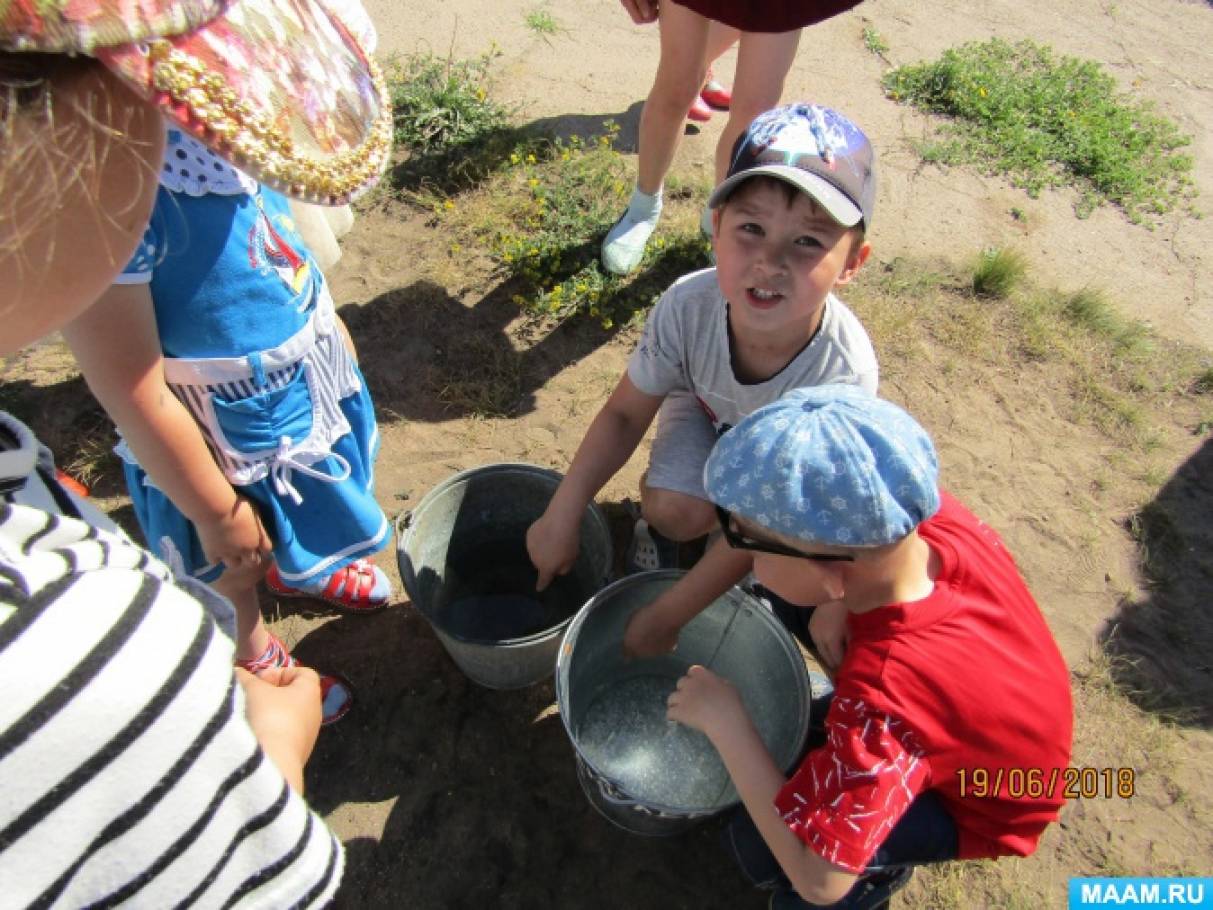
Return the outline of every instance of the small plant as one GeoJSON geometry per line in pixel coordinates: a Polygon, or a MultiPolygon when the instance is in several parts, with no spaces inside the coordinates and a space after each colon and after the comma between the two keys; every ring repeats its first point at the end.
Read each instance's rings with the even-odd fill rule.
{"type": "Polygon", "coordinates": [[[516,148],[492,187],[467,204],[468,213],[450,212],[452,230],[487,249],[500,273],[512,282],[512,299],[524,312],[537,317],[560,319],[588,317],[607,329],[622,326],[641,314],[676,277],[707,264],[707,245],[697,230],[680,233],[661,228],[651,242],[639,272],[622,278],[603,271],[599,261],[600,240],[623,209],[633,181],[626,162],[612,147],[619,126],[608,122],[605,134],[596,137],[541,140],[528,148],[516,148]]]}
{"type": "Polygon", "coordinates": [[[536,7],[525,14],[524,21],[529,29],[546,40],[560,31],[560,27],[557,21],[550,11],[542,7],[536,7]]]}
{"type": "Polygon", "coordinates": [[[1200,372],[1194,381],[1192,387],[1195,392],[1199,394],[1208,394],[1213,392],[1213,367],[1209,367],[1200,372]]]}
{"type": "Polygon", "coordinates": [[[393,109],[394,137],[397,144],[416,151],[429,152],[476,141],[488,133],[508,125],[510,112],[489,98],[488,70],[496,53],[487,53],[472,60],[453,60],[424,53],[388,61],[387,76],[393,109]]]}
{"type": "Polygon", "coordinates": [[[971,286],[975,296],[987,298],[1007,298],[1022,281],[1027,271],[1027,265],[1023,256],[1016,251],[1009,249],[991,249],[982,253],[973,272],[971,286]]]}
{"type": "Polygon", "coordinates": [[[498,235],[493,251],[502,268],[523,283],[514,300],[531,314],[560,318],[582,313],[608,329],[628,321],[648,307],[675,276],[705,264],[706,246],[698,234],[671,237],[660,231],[652,240],[640,273],[632,278],[615,276],[600,269],[599,241],[625,206],[630,183],[625,166],[613,147],[618,125],[609,122],[606,134],[593,139],[555,140],[545,161],[534,155],[514,157],[517,177],[524,181],[509,228],[498,235]]]}
{"type": "Polygon", "coordinates": [[[865,48],[871,53],[883,58],[889,49],[889,45],[881,35],[871,26],[865,26],[862,33],[862,37],[865,48]]]}
{"type": "Polygon", "coordinates": [[[489,72],[493,60],[501,53],[495,50],[469,60],[455,60],[426,53],[391,59],[386,68],[389,90],[393,102],[394,136],[398,152],[405,156],[391,173],[391,184],[424,206],[442,205],[450,195],[469,189],[499,169],[523,137],[511,124],[512,110],[496,102],[491,96],[489,72]]]}
{"type": "Polygon", "coordinates": [[[1087,331],[1105,338],[1124,351],[1145,352],[1150,346],[1145,327],[1142,323],[1128,320],[1118,314],[1100,291],[1093,289],[1083,289],[1065,298],[1061,307],[1063,315],[1073,323],[1085,327],[1087,331]]]}
{"type": "Polygon", "coordinates": [[[941,127],[937,138],[923,143],[919,150],[925,159],[946,164],[973,164],[985,172],[1004,174],[1034,197],[1043,189],[1078,182],[1081,195],[1076,211],[1082,218],[1103,201],[1117,204],[1132,222],[1147,223],[1195,196],[1192,156],[1179,151],[1192,142],[1168,119],[1155,112],[1150,105],[1118,92],[1114,81],[1097,62],[1070,57],[1055,58],[1050,48],[1026,41],[1014,45],[995,39],[947,50],[938,61],[897,68],[882,79],[889,98],[953,118],[941,127]]]}

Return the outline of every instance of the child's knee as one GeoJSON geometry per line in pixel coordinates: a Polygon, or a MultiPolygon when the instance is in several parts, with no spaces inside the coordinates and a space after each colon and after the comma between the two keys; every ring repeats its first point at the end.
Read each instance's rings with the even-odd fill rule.
{"type": "Polygon", "coordinates": [[[642,494],[642,514],[646,521],[666,538],[677,541],[689,541],[702,536],[712,530],[716,522],[714,508],[710,502],[684,493],[658,488],[645,487],[642,494]]]}

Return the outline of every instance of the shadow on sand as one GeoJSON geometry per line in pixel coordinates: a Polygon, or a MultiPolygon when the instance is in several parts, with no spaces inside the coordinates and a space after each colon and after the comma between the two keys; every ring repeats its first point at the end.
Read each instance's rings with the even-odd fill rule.
{"type": "Polygon", "coordinates": [[[1142,572],[1149,590],[1143,600],[1123,602],[1103,630],[1099,640],[1110,658],[1113,678],[1129,698],[1144,709],[1190,726],[1213,728],[1213,437],[1208,437],[1161,489],[1155,498],[1131,517],[1129,525],[1140,546],[1142,572]]]}

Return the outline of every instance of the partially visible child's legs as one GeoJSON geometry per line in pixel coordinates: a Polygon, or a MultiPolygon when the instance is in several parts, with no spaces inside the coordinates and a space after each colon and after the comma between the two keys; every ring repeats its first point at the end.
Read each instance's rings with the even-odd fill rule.
{"type": "Polygon", "coordinates": [[[651,487],[645,478],[641,484],[642,504],[642,515],[649,524],[666,538],[678,542],[688,542],[699,538],[711,532],[717,525],[715,510],[711,503],[693,496],[673,490],[651,487]]]}
{"type": "Polygon", "coordinates": [[[703,467],[716,441],[714,428],[694,396],[686,392],[675,392],[667,397],[659,410],[657,428],[651,450],[648,469],[641,482],[641,511],[627,561],[629,571],[677,567],[677,543],[696,539],[712,531],[717,525],[715,509],[708,500],[702,484],[703,467]]]}
{"type": "Polygon", "coordinates": [[[706,68],[705,80],[700,93],[701,99],[710,106],[722,110],[728,110],[731,105],[731,93],[714,78],[713,65],[729,48],[739,40],[741,32],[737,29],[714,20],[710,24],[705,58],[706,68]]]}
{"type": "Polygon", "coordinates": [[[213,588],[228,599],[234,606],[237,620],[236,659],[242,662],[257,660],[271,646],[271,636],[262,618],[255,583],[250,585],[247,580],[226,572],[210,584],[213,588]]]}
{"type": "Polygon", "coordinates": [[[731,94],[722,84],[715,80],[712,68],[715,61],[738,40],[740,32],[736,29],[714,20],[709,23],[709,30],[705,58],[706,71],[703,84],[698,97],[694,99],[687,116],[692,121],[705,122],[710,119],[713,110],[728,110],[731,102],[731,94]]]}
{"type": "MultiPolygon", "coordinates": [[[[211,587],[230,600],[235,608],[237,621],[236,664],[254,674],[272,668],[293,665],[294,659],[281,641],[268,630],[261,615],[256,587],[248,585],[247,577],[226,573],[211,583],[211,587]]],[[[354,699],[353,691],[349,683],[341,677],[322,673],[320,677],[322,702],[322,722],[327,725],[343,718],[352,706],[354,699]]]]}
{"type": "Polygon", "coordinates": [[[771,34],[763,33],[741,33],[728,122],[717,144],[715,162],[715,177],[718,185],[725,178],[733,145],[757,115],[778,106],[781,99],[787,74],[795,57],[800,38],[801,29],[788,32],[771,34]]]}
{"type": "MultiPolygon", "coordinates": [[[[850,892],[839,902],[829,906],[849,910],[864,910],[884,906],[890,896],[908,882],[914,865],[954,860],[958,854],[958,832],[954,821],[939,797],[929,791],[918,796],[873,856],[871,861],[850,892]]],[[[799,898],[743,806],[736,810],[722,834],[725,849],[731,854],[743,873],[756,887],[777,892],[771,906],[782,908],[812,908],[817,906],[799,898]]]]}
{"type": "Polygon", "coordinates": [[[705,56],[708,46],[709,20],[676,3],[660,5],[660,57],[655,78],[641,115],[638,145],[639,161],[636,187],[627,210],[604,239],[602,247],[603,264],[611,272],[624,275],[638,266],[661,213],[663,181],[673,160],[688,109],[702,88],[707,66],[705,56]]]}
{"type": "MultiPolygon", "coordinates": [[[[715,154],[715,181],[718,185],[726,177],[733,147],[737,139],[758,115],[777,106],[781,99],[787,74],[794,59],[802,30],[780,33],[741,33],[734,83],[729,109],[729,119],[719,139],[715,154]]],[[[705,207],[701,220],[701,229],[705,235],[711,236],[711,211],[705,207]]]]}

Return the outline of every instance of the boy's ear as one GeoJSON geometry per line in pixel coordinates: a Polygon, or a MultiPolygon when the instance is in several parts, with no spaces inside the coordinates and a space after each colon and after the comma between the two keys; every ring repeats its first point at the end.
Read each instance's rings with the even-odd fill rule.
{"type": "Polygon", "coordinates": [[[836,287],[843,286],[852,280],[870,256],[871,252],[871,244],[865,240],[851,251],[842,271],[834,283],[836,287]]]}
{"type": "Polygon", "coordinates": [[[712,236],[712,241],[714,245],[720,233],[720,227],[722,216],[723,206],[718,206],[711,210],[712,236]]]}

